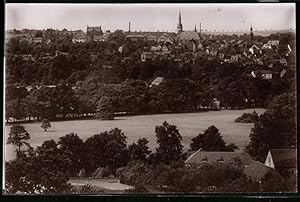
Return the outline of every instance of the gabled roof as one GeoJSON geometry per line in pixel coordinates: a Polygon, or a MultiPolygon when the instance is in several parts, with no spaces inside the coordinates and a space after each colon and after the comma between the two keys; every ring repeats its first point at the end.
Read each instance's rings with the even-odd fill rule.
{"type": "Polygon", "coordinates": [[[151,85],[157,85],[161,84],[164,80],[164,77],[157,77],[156,79],[152,81],[151,85]]]}
{"type": "Polygon", "coordinates": [[[185,32],[181,32],[178,36],[179,39],[182,40],[200,40],[200,38],[197,32],[191,31],[183,31],[185,32]]]}
{"type": "Polygon", "coordinates": [[[267,174],[272,173],[277,173],[279,175],[274,169],[267,166],[261,163],[256,161],[252,161],[251,164],[250,164],[245,168],[243,172],[244,174],[245,175],[255,181],[259,181],[263,179],[267,174]]]}
{"type": "Polygon", "coordinates": [[[275,168],[296,168],[296,150],[294,149],[271,149],[270,151],[275,168]]]}
{"type": "Polygon", "coordinates": [[[208,151],[202,151],[198,150],[198,151],[191,155],[189,157],[186,161],[185,163],[190,164],[196,163],[197,164],[205,162],[210,163],[216,163],[220,161],[221,159],[224,163],[228,163],[233,162],[236,160],[240,160],[243,165],[247,165],[251,163],[253,161],[252,160],[249,154],[245,152],[228,152],[208,151]]]}

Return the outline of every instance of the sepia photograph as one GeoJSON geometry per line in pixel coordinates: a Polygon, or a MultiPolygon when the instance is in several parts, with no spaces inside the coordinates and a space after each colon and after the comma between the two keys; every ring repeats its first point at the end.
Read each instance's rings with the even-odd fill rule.
{"type": "Polygon", "coordinates": [[[101,195],[110,194],[185,194],[252,193],[256,194],[269,193],[277,194],[296,193],[298,189],[297,177],[296,90],[296,11],[295,3],[176,4],[113,4],[5,3],[3,130],[3,186],[2,193],[6,195],[85,194],[101,195]]]}

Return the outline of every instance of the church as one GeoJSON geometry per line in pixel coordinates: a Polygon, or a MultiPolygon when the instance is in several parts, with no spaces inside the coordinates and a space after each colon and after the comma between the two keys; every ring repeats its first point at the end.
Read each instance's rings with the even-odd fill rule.
{"type": "Polygon", "coordinates": [[[183,27],[181,19],[181,12],[179,12],[179,19],[177,27],[177,39],[179,43],[180,46],[184,48],[191,49],[195,52],[198,47],[200,44],[201,26],[198,34],[197,30],[195,25],[195,30],[193,31],[183,31],[183,27]]]}

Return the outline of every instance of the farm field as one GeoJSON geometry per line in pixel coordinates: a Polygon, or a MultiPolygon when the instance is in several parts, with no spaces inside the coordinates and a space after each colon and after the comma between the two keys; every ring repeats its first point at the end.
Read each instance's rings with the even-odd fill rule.
{"type": "MultiPolygon", "coordinates": [[[[210,126],[214,125],[218,128],[226,143],[235,143],[240,149],[244,149],[245,145],[247,145],[249,141],[249,135],[254,123],[235,123],[234,120],[245,112],[252,113],[254,109],[247,109],[245,110],[227,110],[192,113],[166,114],[129,116],[123,117],[116,117],[115,120],[110,121],[92,120],[81,120],[63,121],[51,122],[52,127],[45,133],[41,127],[41,122],[30,123],[22,124],[29,133],[31,137],[28,142],[35,147],[41,145],[46,140],[52,139],[57,141],[60,137],[72,132],[76,133],[84,140],[93,135],[116,127],[120,128],[126,135],[128,144],[138,140],[139,137],[146,137],[149,141],[149,147],[154,151],[157,146],[155,132],[155,126],[161,125],[165,121],[172,125],[176,125],[180,133],[183,138],[182,143],[184,146],[184,150],[188,149],[191,142],[191,139],[201,133],[210,126]]],[[[10,160],[14,157],[15,149],[13,146],[5,144],[4,150],[5,160],[10,160]]],[[[4,127],[4,141],[6,141],[11,125],[4,127]]],[[[255,111],[259,114],[263,113],[266,109],[255,109],[255,111]]]]}

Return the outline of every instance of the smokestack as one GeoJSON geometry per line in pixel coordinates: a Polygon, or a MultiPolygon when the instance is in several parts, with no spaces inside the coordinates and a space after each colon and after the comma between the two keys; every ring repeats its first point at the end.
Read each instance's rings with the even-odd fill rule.
{"type": "Polygon", "coordinates": [[[131,29],[131,25],[129,21],[129,32],[129,34],[131,30],[130,29],[131,29]]]}

